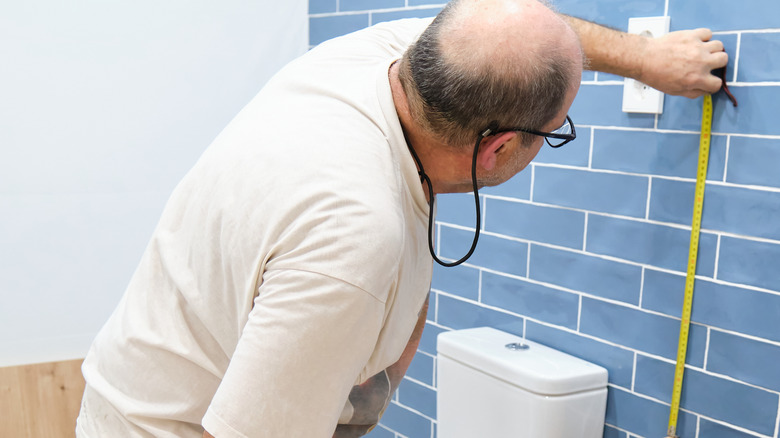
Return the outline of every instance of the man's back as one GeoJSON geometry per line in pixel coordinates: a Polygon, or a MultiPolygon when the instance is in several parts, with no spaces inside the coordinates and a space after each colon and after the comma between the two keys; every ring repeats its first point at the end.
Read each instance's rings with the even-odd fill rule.
{"type": "Polygon", "coordinates": [[[387,68],[426,23],[416,20],[399,27],[363,31],[360,35],[324,44],[283,70],[227,127],[176,189],[121,303],[96,340],[83,368],[87,384],[78,430],[79,436],[151,435],[156,436],[201,436],[201,421],[216,436],[249,435],[259,430],[271,436],[330,436],[337,419],[344,423],[358,421],[360,406],[343,410],[351,389],[395,363],[406,346],[427,295],[431,272],[425,237],[427,209],[413,162],[409,157],[387,84],[387,68]]]}

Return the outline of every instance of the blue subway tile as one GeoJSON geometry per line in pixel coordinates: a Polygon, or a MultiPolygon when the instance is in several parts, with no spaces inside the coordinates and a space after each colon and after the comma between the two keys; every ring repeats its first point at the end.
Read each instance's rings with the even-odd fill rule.
{"type": "Polygon", "coordinates": [[[376,9],[399,8],[404,6],[405,0],[339,0],[339,11],[364,11],[376,9]]]}
{"type": "MultiPolygon", "coordinates": [[[[780,53],[780,33],[746,33],[742,35],[741,42],[740,63],[738,75],[738,81],[744,82],[780,81],[780,63],[776,56],[768,56],[772,54],[780,53]]],[[[780,8],[776,8],[778,13],[780,13],[780,8]]]]}
{"type": "Polygon", "coordinates": [[[438,323],[442,325],[456,330],[469,328],[482,327],[492,327],[519,336],[523,336],[523,319],[519,317],[500,312],[471,303],[444,296],[439,296],[439,306],[438,323]]]}
{"type": "Polygon", "coordinates": [[[600,82],[617,81],[621,81],[621,84],[624,80],[624,77],[617,75],[601,72],[599,72],[597,78],[599,83],[600,82]]]}
{"type": "MultiPolygon", "coordinates": [[[[682,408],[766,435],[773,435],[778,406],[778,394],[714,376],[691,369],[686,369],[683,380],[683,388],[680,403],[682,408]]],[[[675,368],[674,364],[639,355],[637,361],[635,383],[635,391],[667,402],[671,400],[672,386],[674,379],[675,368]]]]}
{"type": "Polygon", "coordinates": [[[462,265],[448,268],[435,264],[431,287],[438,290],[473,300],[477,300],[479,291],[479,270],[462,265]]]}
{"type": "Polygon", "coordinates": [[[575,122],[577,137],[575,140],[560,148],[543,147],[534,159],[534,162],[567,165],[584,167],[588,166],[590,148],[591,128],[580,128],[575,122]]]}
{"type": "Polygon", "coordinates": [[[396,11],[382,12],[375,12],[371,13],[371,23],[376,24],[382,22],[390,21],[408,18],[424,18],[433,17],[437,15],[442,8],[435,8],[416,9],[396,11]]]}
{"type": "Polygon", "coordinates": [[[337,11],[337,0],[309,0],[309,14],[328,13],[337,11]]]}
{"type": "Polygon", "coordinates": [[[485,230],[514,237],[578,249],[582,248],[584,231],[585,213],[557,208],[493,199],[486,199],[486,206],[485,230]]]}
{"type": "Polygon", "coordinates": [[[573,333],[539,324],[528,320],[526,328],[526,337],[532,340],[604,367],[608,370],[609,383],[630,389],[632,383],[633,363],[634,353],[628,350],[584,337],[578,334],[573,333]]]}
{"type": "MultiPolygon", "coordinates": [[[[659,437],[666,436],[669,412],[669,406],[658,402],[647,399],[614,387],[609,387],[606,417],[606,422],[611,425],[627,431],[631,434],[646,437],[659,437]]],[[[677,435],[681,438],[696,438],[696,417],[685,412],[680,412],[677,427],[677,435]]]]}
{"type": "MultiPolygon", "coordinates": [[[[680,321],[675,319],[648,313],[635,309],[614,304],[583,297],[580,331],[587,334],[621,345],[641,351],[671,359],[676,358],[677,343],[679,335],[680,321]]],[[[706,340],[706,333],[705,329],[693,326],[691,334],[690,347],[688,353],[687,362],[697,366],[703,364],[704,348],[706,340]]]]}
{"type": "Polygon", "coordinates": [[[396,436],[394,432],[382,426],[377,426],[370,432],[364,438],[395,438],[396,436]]]}
{"type": "Polygon", "coordinates": [[[596,72],[593,71],[583,70],[581,80],[582,82],[595,81],[595,78],[596,72]]]}
{"type": "MultiPolygon", "coordinates": [[[[436,195],[436,220],[444,222],[473,228],[476,222],[476,205],[474,197],[472,193],[450,193],[452,194],[436,195]]],[[[484,199],[480,199],[480,204],[484,203],[484,199]]]]}
{"type": "Polygon", "coordinates": [[[777,163],[780,163],[780,139],[749,138],[743,137],[732,137],[729,150],[729,162],[726,181],[740,184],[747,184],[780,187],[780,174],[777,163]]]}
{"type": "MultiPolygon", "coordinates": [[[[674,223],[685,225],[690,225],[692,221],[693,208],[695,191],[695,182],[672,180],[661,178],[653,178],[651,188],[649,215],[650,220],[674,223]]],[[[703,216],[705,214],[709,203],[705,203],[703,216]]],[[[706,187],[705,192],[705,199],[709,201],[706,191],[711,187],[706,187]]]]}
{"type": "Polygon", "coordinates": [[[436,418],[436,391],[404,378],[399,385],[398,396],[398,400],[402,405],[407,406],[431,418],[436,418]]]}
{"type": "MultiPolygon", "coordinates": [[[[526,276],[528,244],[482,233],[475,251],[466,263],[519,276],[526,276]]],[[[440,235],[441,249],[440,254],[448,259],[457,260],[466,254],[472,243],[474,234],[472,231],[461,230],[442,226],[440,235]]]]}
{"type": "Polygon", "coordinates": [[[628,437],[627,433],[619,430],[615,428],[605,425],[604,431],[603,438],[626,438],[628,437]]]}
{"type": "Polygon", "coordinates": [[[580,86],[578,95],[570,110],[570,115],[575,125],[590,125],[613,126],[643,128],[653,128],[655,124],[655,115],[628,113],[622,112],[622,85],[606,85],[584,84],[580,86]]]}
{"type": "Polygon", "coordinates": [[[574,329],[577,325],[577,317],[579,302],[579,295],[531,283],[525,281],[484,272],[482,280],[482,302],[489,305],[503,308],[510,311],[542,321],[574,329]]]}
{"type": "Polygon", "coordinates": [[[770,243],[750,241],[736,238],[723,236],[721,240],[720,254],[718,272],[718,278],[730,282],[751,285],[777,291],[780,291],[780,271],[778,267],[780,263],[780,245],[770,243]]]}
{"type": "Polygon", "coordinates": [[[664,2],[660,0],[652,0],[648,1],[632,0],[625,1],[621,0],[600,0],[596,1],[568,0],[559,0],[554,3],[561,12],[605,25],[625,31],[627,30],[628,20],[631,17],[636,17],[659,16],[664,15],[664,2]]]}
{"type": "MultiPolygon", "coordinates": [[[[592,162],[592,168],[665,176],[689,178],[695,179],[697,174],[699,143],[699,136],[695,134],[663,133],[658,132],[607,130],[597,129],[594,135],[594,146],[592,162]]],[[[712,136],[711,141],[707,179],[721,181],[725,167],[726,149],[726,136],[712,136]]]]}
{"type": "MultiPolygon", "coordinates": [[[[726,375],[742,381],[775,391],[780,391],[780,347],[766,343],[714,330],[711,333],[707,369],[713,372],[726,375]]],[[[775,314],[775,324],[777,324],[778,314],[775,314]]]]}
{"type": "Polygon", "coordinates": [[[309,17],[309,45],[316,45],[327,40],[359,30],[368,26],[369,22],[369,18],[368,14],[352,14],[348,15],[343,15],[319,17],[309,17]]]}
{"type": "Polygon", "coordinates": [[[693,1],[679,1],[669,2],[669,15],[673,18],[671,24],[672,30],[691,29],[701,27],[707,27],[714,31],[777,28],[777,18],[780,9],[776,0],[754,0],[748,3],[744,3],[737,13],[722,13],[733,9],[734,3],[729,0],[709,0],[706,7],[702,7],[701,3],[693,1]]]}
{"type": "Polygon", "coordinates": [[[745,433],[721,424],[710,421],[705,418],[700,418],[700,437],[705,438],[755,438],[755,435],[745,433]]]}
{"type": "Polygon", "coordinates": [[[568,251],[549,248],[536,245],[532,245],[531,252],[529,277],[535,280],[550,283],[602,297],[638,305],[641,282],[641,267],[568,251]]]}
{"type": "Polygon", "coordinates": [[[544,203],[606,213],[636,217],[645,217],[647,202],[647,196],[648,178],[628,175],[624,175],[583,170],[536,166],[535,173],[533,196],[534,202],[544,203]]]}
{"type": "Polygon", "coordinates": [[[381,424],[397,432],[402,434],[408,438],[430,438],[431,434],[431,420],[426,418],[392,402],[387,408],[381,420],[381,424]]]}
{"type": "Polygon", "coordinates": [[[438,335],[446,330],[436,326],[427,322],[423,332],[422,338],[418,347],[418,350],[429,354],[437,355],[436,342],[438,335]]]}
{"type": "Polygon", "coordinates": [[[407,376],[429,385],[433,385],[434,365],[434,361],[433,357],[426,354],[417,353],[410,364],[406,374],[407,376]]]}
{"type": "MultiPolygon", "coordinates": [[[[776,321],[780,311],[780,296],[774,294],[756,291],[697,279],[694,284],[694,298],[691,319],[695,322],[780,342],[780,325],[776,321]],[[745,315],[752,315],[747,319],[745,315]]],[[[642,307],[680,318],[685,286],[685,276],[656,271],[649,269],[645,271],[642,307]]]]}
{"type": "MultiPolygon", "coordinates": [[[[736,234],[780,240],[780,221],[775,220],[780,214],[780,193],[744,188],[708,185],[705,190],[702,228],[709,230],[722,231],[736,234]]],[[[652,185],[649,219],[689,225],[692,219],[695,184],[690,182],[654,179],[652,185]]]]}
{"type": "MultiPolygon", "coordinates": [[[[719,133],[780,135],[780,124],[776,123],[774,115],[780,112],[780,86],[750,86],[746,87],[734,87],[730,89],[740,104],[737,108],[733,107],[723,93],[719,93],[714,96],[714,107],[712,133],[719,133]]],[[[665,113],[659,120],[659,129],[675,129],[699,131],[701,126],[702,99],[690,99],[677,96],[668,96],[665,105],[665,113]]]]}
{"type": "Polygon", "coordinates": [[[408,5],[411,6],[432,5],[442,5],[446,3],[448,3],[444,0],[408,0],[408,5]]]}
{"type": "Polygon", "coordinates": [[[527,167],[526,169],[520,172],[502,184],[491,187],[485,187],[479,190],[481,194],[508,197],[517,199],[530,200],[530,192],[532,177],[532,172],[531,167],[527,167]]]}
{"type": "Polygon", "coordinates": [[[708,229],[728,232],[741,235],[759,237],[780,240],[780,220],[780,193],[736,187],[714,186],[707,186],[704,202],[704,212],[702,220],[702,227],[708,229]]]}
{"type": "MultiPolygon", "coordinates": [[[[637,221],[612,218],[590,214],[588,220],[587,243],[587,251],[616,257],[631,261],[684,272],[687,266],[690,235],[691,231],[637,221]]],[[[713,277],[717,239],[715,235],[707,233],[701,233],[696,274],[713,277]]]]}

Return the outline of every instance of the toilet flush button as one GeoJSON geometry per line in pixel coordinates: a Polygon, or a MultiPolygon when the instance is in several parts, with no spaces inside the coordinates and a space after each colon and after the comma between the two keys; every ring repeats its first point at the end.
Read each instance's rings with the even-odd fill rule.
{"type": "Polygon", "coordinates": [[[510,350],[519,351],[527,350],[531,347],[529,345],[521,343],[510,343],[505,345],[505,349],[506,348],[510,350]]]}

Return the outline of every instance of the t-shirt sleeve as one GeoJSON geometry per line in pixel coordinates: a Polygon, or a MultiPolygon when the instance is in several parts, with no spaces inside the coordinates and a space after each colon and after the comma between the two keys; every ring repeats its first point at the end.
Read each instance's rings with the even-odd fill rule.
{"type": "Polygon", "coordinates": [[[216,438],[237,437],[331,437],[346,399],[372,352],[381,329],[385,305],[372,295],[351,284],[322,274],[295,270],[267,272],[225,375],[203,419],[203,427],[216,438]]]}

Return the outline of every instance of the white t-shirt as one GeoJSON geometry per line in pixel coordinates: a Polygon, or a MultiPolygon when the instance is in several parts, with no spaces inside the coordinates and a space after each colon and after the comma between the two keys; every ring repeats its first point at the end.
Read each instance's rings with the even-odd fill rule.
{"type": "Polygon", "coordinates": [[[355,436],[377,421],[417,345],[410,341],[430,286],[432,263],[427,247],[428,206],[394,107],[388,77],[388,68],[431,20],[414,19],[382,24],[324,43],[284,68],[217,138],[175,190],[121,302],[96,339],[82,367],[87,384],[77,427],[78,437],[154,436],[159,437],[200,437],[204,428],[217,437],[310,437],[355,436]]]}

